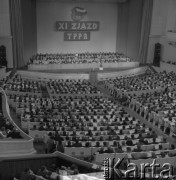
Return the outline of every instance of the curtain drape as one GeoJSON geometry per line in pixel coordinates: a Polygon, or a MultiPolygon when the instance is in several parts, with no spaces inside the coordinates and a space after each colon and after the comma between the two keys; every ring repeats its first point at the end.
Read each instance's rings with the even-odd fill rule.
{"type": "Polygon", "coordinates": [[[139,49],[140,43],[140,38],[142,19],[143,1],[139,0],[129,0],[124,3],[119,3],[118,6],[118,13],[117,32],[117,39],[116,48],[117,52],[121,52],[133,59],[136,60],[138,60],[139,49]]]}
{"type": "Polygon", "coordinates": [[[140,44],[139,53],[138,57],[140,64],[145,64],[147,61],[147,57],[148,47],[150,31],[152,18],[153,2],[153,0],[144,0],[143,11],[142,21],[141,34],[140,44]]]}
{"type": "Polygon", "coordinates": [[[10,12],[11,30],[13,40],[12,38],[13,51],[14,67],[15,68],[23,67],[24,66],[23,53],[23,32],[22,23],[21,6],[21,0],[9,0],[10,12]]]}
{"type": "Polygon", "coordinates": [[[117,31],[117,42],[116,46],[117,52],[121,52],[127,55],[128,50],[127,52],[128,36],[128,31],[129,15],[129,2],[125,2],[127,3],[119,3],[118,6],[118,14],[117,31]]]}

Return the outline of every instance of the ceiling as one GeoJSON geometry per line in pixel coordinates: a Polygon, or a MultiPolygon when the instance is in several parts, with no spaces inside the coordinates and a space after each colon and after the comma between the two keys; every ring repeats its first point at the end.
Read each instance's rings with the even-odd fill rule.
{"type": "Polygon", "coordinates": [[[128,0],[38,0],[36,1],[50,2],[88,2],[95,3],[93,2],[98,3],[96,2],[101,3],[123,3],[127,1],[128,0]]]}

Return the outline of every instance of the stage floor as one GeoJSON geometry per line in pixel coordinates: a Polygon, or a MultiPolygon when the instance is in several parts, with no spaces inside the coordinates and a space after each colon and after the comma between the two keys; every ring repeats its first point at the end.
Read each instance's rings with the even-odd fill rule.
{"type": "Polygon", "coordinates": [[[145,72],[148,66],[139,66],[141,67],[131,68],[122,69],[112,68],[114,69],[110,68],[104,69],[103,71],[96,69],[94,71],[90,70],[83,69],[75,70],[77,69],[69,70],[52,70],[34,71],[22,69],[18,70],[17,73],[18,74],[25,78],[36,79],[44,80],[53,79],[92,79],[101,80],[99,81],[109,78],[115,78],[113,77],[135,74],[140,74],[145,72]]]}
{"type": "Polygon", "coordinates": [[[50,72],[54,72],[54,71],[58,73],[59,72],[77,72],[78,70],[82,70],[82,72],[86,72],[97,71],[104,72],[109,71],[124,70],[139,67],[139,62],[121,62],[117,63],[105,63],[101,66],[103,66],[103,71],[99,70],[100,65],[99,63],[89,64],[47,64],[38,64],[40,65],[32,64],[28,65],[28,70],[40,72],[46,72],[44,71],[50,72]]]}

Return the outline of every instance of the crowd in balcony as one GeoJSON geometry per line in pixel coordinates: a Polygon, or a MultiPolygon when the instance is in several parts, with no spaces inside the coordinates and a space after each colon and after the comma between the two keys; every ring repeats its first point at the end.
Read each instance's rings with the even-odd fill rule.
{"type": "Polygon", "coordinates": [[[29,64],[77,64],[94,63],[112,63],[125,62],[129,62],[134,61],[130,58],[125,56],[124,54],[118,53],[106,52],[108,53],[103,52],[95,53],[86,52],[84,53],[76,53],[58,54],[47,54],[49,53],[43,54],[37,54],[32,57],[29,62],[29,64]]]}

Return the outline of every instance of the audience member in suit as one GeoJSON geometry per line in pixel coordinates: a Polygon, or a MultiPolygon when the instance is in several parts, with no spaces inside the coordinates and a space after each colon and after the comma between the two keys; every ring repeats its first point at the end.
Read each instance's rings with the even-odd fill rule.
{"type": "Polygon", "coordinates": [[[116,148],[115,149],[115,153],[123,153],[125,151],[123,151],[121,146],[120,146],[116,148]]]}
{"type": "Polygon", "coordinates": [[[49,139],[48,139],[46,144],[47,148],[47,153],[53,153],[55,149],[55,143],[53,135],[52,137],[51,135],[49,139]]]}
{"type": "Polygon", "coordinates": [[[33,171],[30,169],[26,169],[21,173],[21,177],[20,180],[35,180],[35,177],[33,171]]]}
{"type": "Polygon", "coordinates": [[[103,147],[99,147],[101,148],[96,152],[99,152],[99,154],[103,154],[104,152],[104,148],[103,147]]]}
{"type": "Polygon", "coordinates": [[[133,146],[134,145],[132,140],[128,138],[126,142],[126,145],[129,146],[133,146]]]}
{"type": "Polygon", "coordinates": [[[137,145],[137,148],[133,149],[133,152],[141,152],[142,150],[140,145],[137,145]]]}
{"type": "Polygon", "coordinates": [[[12,131],[11,130],[7,136],[8,137],[15,138],[13,139],[18,138],[22,138],[19,132],[17,132],[15,126],[12,131]]]}
{"type": "Polygon", "coordinates": [[[113,148],[109,146],[107,149],[107,151],[106,149],[104,153],[114,153],[113,148]]]}
{"type": "Polygon", "coordinates": [[[72,145],[70,141],[68,141],[67,146],[68,147],[72,147],[72,145]]]}
{"type": "Polygon", "coordinates": [[[52,172],[47,169],[46,166],[42,166],[41,170],[40,168],[39,171],[38,170],[37,175],[41,176],[47,179],[49,178],[52,172]]]}
{"type": "Polygon", "coordinates": [[[100,142],[97,141],[95,147],[100,147],[100,142]]]}
{"type": "Polygon", "coordinates": [[[147,145],[148,143],[147,139],[146,141],[142,136],[139,140],[140,145],[147,145]]]}

